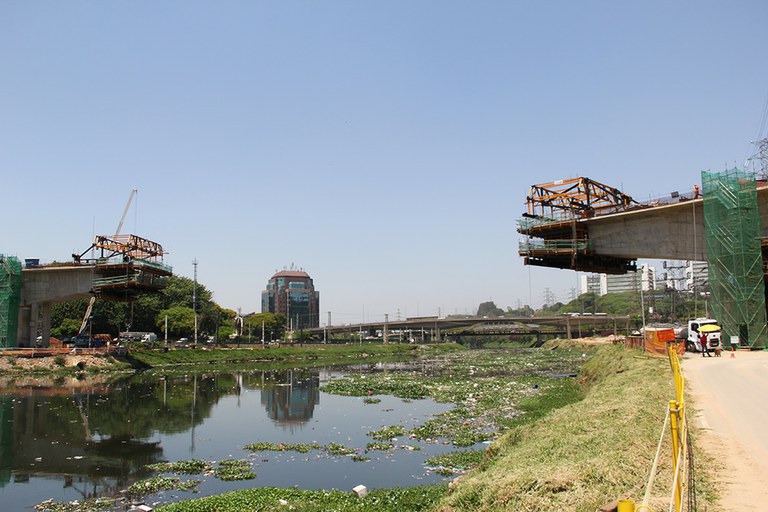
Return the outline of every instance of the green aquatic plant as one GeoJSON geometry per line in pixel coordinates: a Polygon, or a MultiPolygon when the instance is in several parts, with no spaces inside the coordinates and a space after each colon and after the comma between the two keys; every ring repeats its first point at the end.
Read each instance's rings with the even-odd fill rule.
{"type": "Polygon", "coordinates": [[[43,512],[93,512],[105,510],[111,511],[120,500],[116,498],[89,498],[84,500],[64,501],[55,501],[50,499],[33,506],[34,509],[43,512]]]}
{"type": "Polygon", "coordinates": [[[426,460],[427,465],[437,467],[436,472],[443,474],[439,470],[446,471],[451,474],[461,471],[465,471],[479,466],[485,455],[485,451],[479,450],[463,450],[439,455],[426,460]]]}
{"type": "Polygon", "coordinates": [[[173,462],[164,462],[147,465],[147,468],[154,471],[164,473],[189,474],[198,474],[211,469],[211,464],[205,461],[196,459],[181,461],[173,462]]]}
{"type": "Polygon", "coordinates": [[[244,449],[251,451],[295,451],[301,453],[307,453],[313,450],[321,449],[323,447],[316,443],[309,444],[305,443],[278,443],[280,444],[265,442],[257,442],[245,445],[244,449]]]}
{"type": "Polygon", "coordinates": [[[251,472],[251,463],[246,460],[224,460],[219,462],[218,466],[215,470],[214,475],[218,478],[225,481],[231,481],[252,479],[256,477],[255,473],[251,472]]]}
{"type": "Polygon", "coordinates": [[[393,426],[389,426],[377,431],[371,431],[366,434],[370,436],[377,440],[388,440],[405,434],[405,428],[401,425],[395,425],[393,426]]]}
{"type": "Polygon", "coordinates": [[[355,453],[354,449],[346,447],[345,445],[337,443],[330,443],[324,446],[324,450],[328,453],[332,455],[350,455],[355,453]]]}
{"type": "Polygon", "coordinates": [[[198,480],[192,480],[186,481],[176,477],[155,476],[150,478],[139,481],[133,484],[126,490],[126,494],[131,497],[140,497],[155,493],[164,490],[192,490],[196,488],[200,481],[198,480]]]}
{"type": "Polygon", "coordinates": [[[385,451],[389,450],[393,448],[393,444],[388,442],[375,441],[367,444],[366,447],[366,451],[371,451],[376,450],[385,451]]]}

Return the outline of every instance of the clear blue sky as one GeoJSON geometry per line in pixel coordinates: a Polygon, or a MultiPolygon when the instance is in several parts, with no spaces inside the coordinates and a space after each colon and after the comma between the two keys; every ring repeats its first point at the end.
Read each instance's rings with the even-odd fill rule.
{"type": "Polygon", "coordinates": [[[292,263],[311,273],[321,294],[321,322],[331,310],[334,323],[394,317],[468,312],[490,298],[503,308],[530,301],[540,306],[547,286],[563,301],[578,281],[574,272],[525,267],[518,255],[516,225],[530,184],[583,175],[618,187],[640,199],[692,188],[702,170],[740,165],[751,152],[767,95],[768,2],[460,1],[220,1],[47,2],[6,0],[0,3],[0,187],[4,219],[0,234],[0,253],[60,261],[87,248],[93,234],[113,233],[132,188],[139,188],[138,207],[130,213],[123,229],[162,243],[177,274],[192,277],[192,259],[199,259],[199,280],[212,290],[221,306],[259,312],[261,291],[274,271],[292,263]]]}

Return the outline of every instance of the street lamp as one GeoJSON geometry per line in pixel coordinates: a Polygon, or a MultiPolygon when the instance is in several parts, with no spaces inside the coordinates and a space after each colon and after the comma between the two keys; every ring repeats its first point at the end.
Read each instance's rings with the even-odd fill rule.
{"type": "Polygon", "coordinates": [[[710,297],[711,293],[712,292],[703,291],[705,292],[700,292],[700,296],[704,299],[705,305],[705,318],[709,318],[708,305],[708,298],[710,297]]]}

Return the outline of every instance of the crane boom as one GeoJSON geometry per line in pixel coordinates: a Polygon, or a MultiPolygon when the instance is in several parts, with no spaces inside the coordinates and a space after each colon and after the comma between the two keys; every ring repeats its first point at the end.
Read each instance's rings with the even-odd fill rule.
{"type": "Polygon", "coordinates": [[[134,197],[137,193],[138,189],[134,188],[132,190],[122,216],[118,225],[115,235],[120,234],[123,224],[129,209],[132,201],[134,197]]]}
{"type": "Polygon", "coordinates": [[[77,335],[83,335],[89,322],[92,310],[96,298],[95,296],[91,296],[90,300],[88,305],[79,330],[77,335]]]}

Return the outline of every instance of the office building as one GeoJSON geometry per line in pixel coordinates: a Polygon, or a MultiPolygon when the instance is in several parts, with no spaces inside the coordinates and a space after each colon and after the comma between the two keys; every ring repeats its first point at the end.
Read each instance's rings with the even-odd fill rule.
{"type": "Polygon", "coordinates": [[[610,293],[616,293],[641,290],[646,291],[656,289],[656,269],[646,264],[641,264],[636,272],[629,272],[625,274],[584,274],[580,276],[580,293],[595,293],[600,296],[610,293]]]}
{"type": "Polygon", "coordinates": [[[315,290],[312,278],[302,270],[282,270],[273,275],[269,280],[266,288],[262,293],[262,312],[268,312],[283,315],[288,319],[287,326],[290,330],[297,330],[319,327],[319,292],[315,290]]]}

